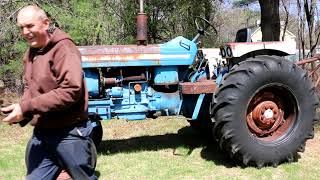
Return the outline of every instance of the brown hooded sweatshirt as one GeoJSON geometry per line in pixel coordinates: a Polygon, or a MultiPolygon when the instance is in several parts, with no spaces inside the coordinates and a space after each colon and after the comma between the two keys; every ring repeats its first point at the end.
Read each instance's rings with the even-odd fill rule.
{"type": "Polygon", "coordinates": [[[30,48],[27,50],[23,59],[24,67],[24,78],[25,84],[24,93],[20,104],[24,117],[32,117],[32,124],[39,128],[51,129],[71,127],[71,125],[83,120],[87,119],[88,95],[83,76],[81,64],[81,57],[80,53],[70,37],[70,36],[59,29],[55,29],[51,35],[50,41],[45,48],[41,49],[30,48]]]}

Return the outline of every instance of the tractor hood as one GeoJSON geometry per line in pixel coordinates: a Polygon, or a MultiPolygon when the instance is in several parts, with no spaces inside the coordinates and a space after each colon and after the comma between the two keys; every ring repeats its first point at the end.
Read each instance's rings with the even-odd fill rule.
{"type": "Polygon", "coordinates": [[[197,51],[197,47],[195,43],[183,37],[180,36],[168,42],[163,44],[145,45],[116,45],[94,46],[80,46],[78,47],[82,56],[82,64],[83,68],[98,67],[112,67],[135,66],[162,66],[191,65],[194,61],[197,51]]]}

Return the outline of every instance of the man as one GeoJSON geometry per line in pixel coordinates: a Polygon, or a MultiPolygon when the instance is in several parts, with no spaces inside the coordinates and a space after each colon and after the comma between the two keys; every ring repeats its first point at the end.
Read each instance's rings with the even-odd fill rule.
{"type": "Polygon", "coordinates": [[[96,162],[96,149],[89,135],[92,129],[88,120],[87,110],[88,96],[82,73],[80,53],[68,35],[59,29],[54,29],[50,28],[50,21],[44,11],[37,6],[30,5],[22,8],[17,15],[17,23],[21,30],[21,34],[30,46],[23,59],[25,87],[23,97],[19,103],[1,109],[2,112],[10,113],[2,120],[9,124],[25,122],[27,118],[31,120],[30,124],[34,126],[33,134],[27,146],[26,155],[27,179],[56,179],[63,168],[70,174],[73,179],[98,179],[94,174],[96,162]]]}

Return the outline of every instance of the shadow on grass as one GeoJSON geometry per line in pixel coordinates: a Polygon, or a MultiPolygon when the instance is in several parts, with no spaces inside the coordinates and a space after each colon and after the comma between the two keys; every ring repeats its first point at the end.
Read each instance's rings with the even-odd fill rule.
{"type": "Polygon", "coordinates": [[[195,148],[202,148],[201,153],[201,157],[206,160],[211,161],[217,165],[222,165],[229,168],[237,166],[224,152],[220,151],[218,144],[211,138],[206,137],[196,132],[190,127],[184,127],[179,130],[177,134],[172,133],[168,134],[151,136],[145,136],[135,137],[127,139],[113,140],[108,140],[102,141],[98,151],[103,155],[110,155],[120,153],[126,153],[144,151],[155,151],[163,149],[173,149],[173,155],[182,156],[187,156],[191,154],[195,148]],[[182,153],[177,152],[179,148],[187,149],[187,153],[182,153]]]}

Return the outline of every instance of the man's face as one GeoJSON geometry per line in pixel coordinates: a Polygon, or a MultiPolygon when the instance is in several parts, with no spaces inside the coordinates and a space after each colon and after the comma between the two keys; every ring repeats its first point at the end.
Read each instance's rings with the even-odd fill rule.
{"type": "Polygon", "coordinates": [[[29,43],[31,47],[36,48],[41,48],[45,47],[49,40],[49,36],[47,32],[47,31],[49,27],[49,20],[45,18],[46,19],[41,19],[33,12],[26,12],[18,15],[17,19],[17,23],[20,29],[22,37],[29,43]]]}

